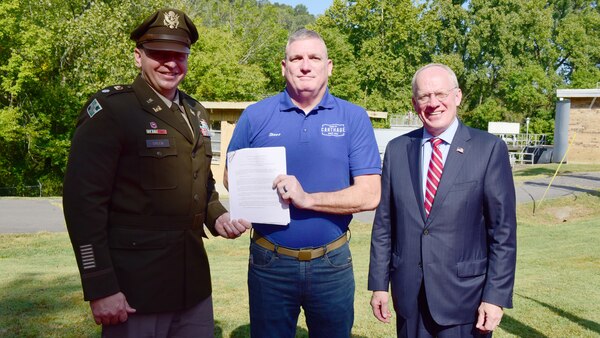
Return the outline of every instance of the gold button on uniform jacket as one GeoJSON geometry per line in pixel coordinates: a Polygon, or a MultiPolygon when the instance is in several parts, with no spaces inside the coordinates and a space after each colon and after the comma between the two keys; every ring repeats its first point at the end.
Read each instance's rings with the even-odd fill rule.
{"type": "Polygon", "coordinates": [[[191,307],[212,294],[208,259],[203,245],[204,225],[215,235],[214,221],[227,210],[219,203],[210,166],[212,155],[208,130],[208,115],[201,105],[181,91],[179,95],[193,133],[179,110],[175,111],[166,105],[139,75],[132,85],[108,87],[92,96],[81,112],[73,138],[65,180],[63,197],[65,218],[76,256],[86,300],[92,300],[123,292],[129,304],[140,313],[175,311],[191,307]]]}

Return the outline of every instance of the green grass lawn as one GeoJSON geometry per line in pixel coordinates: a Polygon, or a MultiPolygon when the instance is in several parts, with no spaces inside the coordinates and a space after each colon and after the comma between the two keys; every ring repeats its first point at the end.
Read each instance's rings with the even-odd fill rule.
{"type": "MultiPolygon", "coordinates": [[[[554,163],[550,164],[522,165],[518,165],[513,168],[513,174],[515,182],[540,178],[551,177],[555,174],[556,170],[559,166],[559,164],[554,163]]],[[[561,164],[557,175],[581,172],[600,172],[600,164],[561,164]]]]}
{"type": "MultiPolygon", "coordinates": [[[[530,205],[519,205],[518,260],[514,304],[514,309],[507,310],[495,337],[599,337],[600,331],[600,193],[596,193],[547,201],[533,216],[530,205]]],[[[87,303],[83,302],[80,284],[73,253],[66,233],[39,233],[18,235],[0,235],[0,337],[99,337],[99,327],[94,324],[87,303]]],[[[248,235],[236,240],[211,239],[206,242],[212,269],[217,337],[248,337],[249,323],[246,280],[248,235]]],[[[371,224],[353,222],[352,227],[352,248],[356,281],[354,337],[395,337],[395,326],[378,323],[371,313],[369,302],[370,292],[366,290],[371,224]]],[[[298,337],[308,337],[302,317],[299,321],[298,337]]]]}

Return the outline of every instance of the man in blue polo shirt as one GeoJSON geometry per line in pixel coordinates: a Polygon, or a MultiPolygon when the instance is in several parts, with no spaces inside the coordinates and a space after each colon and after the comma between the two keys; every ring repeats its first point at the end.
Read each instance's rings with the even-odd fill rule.
{"type": "Polygon", "coordinates": [[[366,111],[362,108],[333,96],[328,92],[327,83],[332,71],[332,61],[328,59],[325,43],[318,33],[303,29],[293,34],[288,41],[281,71],[287,82],[285,91],[248,107],[242,115],[233,134],[228,151],[246,148],[281,146],[286,147],[287,175],[281,174],[272,182],[282,198],[290,204],[291,222],[286,226],[255,223],[251,244],[248,277],[251,331],[252,337],[294,337],[300,308],[304,309],[307,324],[311,337],[350,337],[353,320],[354,281],[351,257],[348,244],[348,228],[353,213],[374,209],[379,204],[381,163],[372,127],[366,111]]]}

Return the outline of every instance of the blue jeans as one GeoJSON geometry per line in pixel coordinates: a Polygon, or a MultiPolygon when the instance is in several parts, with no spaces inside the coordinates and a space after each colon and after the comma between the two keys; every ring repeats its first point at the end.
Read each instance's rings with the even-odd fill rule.
{"type": "Polygon", "coordinates": [[[310,337],[322,338],[350,338],[354,317],[354,296],[355,286],[351,256],[348,243],[339,248],[311,261],[300,261],[294,258],[278,254],[251,242],[249,259],[248,280],[250,312],[251,336],[255,338],[294,338],[301,306],[303,308],[310,337]]]}

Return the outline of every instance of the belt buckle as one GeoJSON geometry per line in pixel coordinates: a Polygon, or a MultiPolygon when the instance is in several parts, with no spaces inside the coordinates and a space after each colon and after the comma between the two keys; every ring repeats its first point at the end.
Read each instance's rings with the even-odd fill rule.
{"type": "Polygon", "coordinates": [[[298,260],[303,261],[310,261],[312,258],[312,250],[299,250],[298,256],[298,260]]]}

